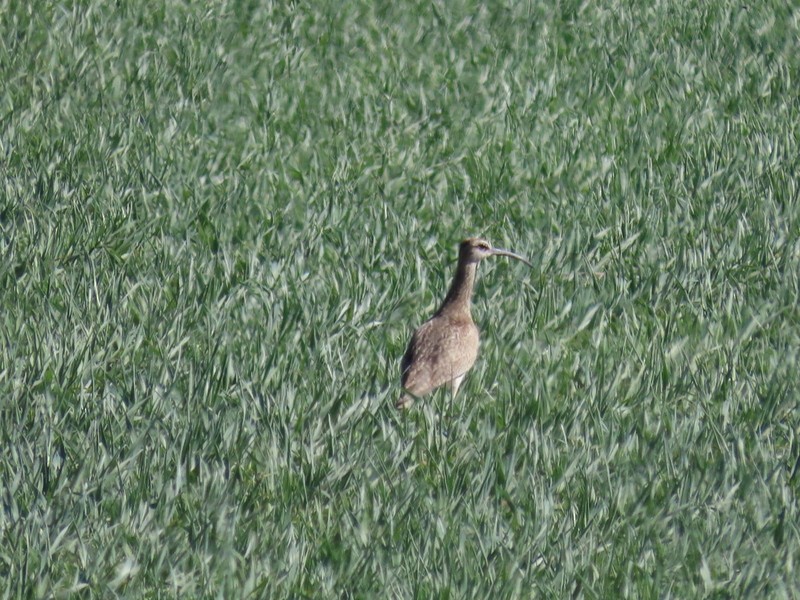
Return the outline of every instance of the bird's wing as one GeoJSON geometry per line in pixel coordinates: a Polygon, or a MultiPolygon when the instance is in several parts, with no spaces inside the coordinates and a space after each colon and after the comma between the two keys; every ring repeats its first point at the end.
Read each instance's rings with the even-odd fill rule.
{"type": "Polygon", "coordinates": [[[465,373],[472,367],[477,356],[478,334],[477,328],[471,323],[437,323],[435,318],[425,323],[414,333],[401,362],[402,386],[416,396],[421,396],[465,373]]]}

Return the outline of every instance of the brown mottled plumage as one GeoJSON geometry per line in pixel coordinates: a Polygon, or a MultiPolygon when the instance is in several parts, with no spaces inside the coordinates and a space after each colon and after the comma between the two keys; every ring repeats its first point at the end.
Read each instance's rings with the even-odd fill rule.
{"type": "Polygon", "coordinates": [[[450,383],[452,395],[455,395],[468,370],[472,367],[477,357],[479,342],[479,332],[471,317],[471,299],[478,263],[488,256],[509,256],[533,266],[522,257],[507,250],[492,248],[488,241],[478,238],[468,238],[461,242],[458,263],[455,276],[447,295],[437,312],[414,332],[401,362],[401,383],[405,392],[397,402],[397,408],[408,408],[416,398],[423,396],[444,384],[450,383]]]}

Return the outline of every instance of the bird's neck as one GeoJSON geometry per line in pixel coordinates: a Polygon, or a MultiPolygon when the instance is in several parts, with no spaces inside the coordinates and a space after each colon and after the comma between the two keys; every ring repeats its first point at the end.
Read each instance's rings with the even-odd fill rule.
{"type": "Polygon", "coordinates": [[[477,263],[473,262],[465,263],[459,262],[455,275],[449,290],[437,314],[465,315],[471,321],[471,312],[470,308],[473,289],[477,268],[477,263]]]}

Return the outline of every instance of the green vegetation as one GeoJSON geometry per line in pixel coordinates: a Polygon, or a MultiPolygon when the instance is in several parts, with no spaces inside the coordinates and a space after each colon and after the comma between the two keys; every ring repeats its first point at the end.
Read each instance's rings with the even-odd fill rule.
{"type": "Polygon", "coordinates": [[[485,6],[479,2],[104,2],[89,0],[73,3],[0,1],[0,579],[2,597],[536,598],[784,598],[800,596],[800,394],[797,372],[800,361],[800,10],[785,2],[521,2],[485,6]],[[442,392],[405,415],[395,412],[399,359],[411,332],[440,302],[453,271],[458,240],[476,234],[531,257],[536,269],[499,259],[481,265],[473,313],[484,334],[481,355],[455,402],[442,392]]]}

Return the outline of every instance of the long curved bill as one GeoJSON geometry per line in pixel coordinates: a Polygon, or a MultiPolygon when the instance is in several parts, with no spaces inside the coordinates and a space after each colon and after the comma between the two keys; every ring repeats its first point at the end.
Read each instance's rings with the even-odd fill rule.
{"type": "Polygon", "coordinates": [[[524,263],[530,267],[534,267],[528,260],[521,256],[505,249],[493,248],[491,253],[496,256],[504,256],[516,259],[524,263]]]}

